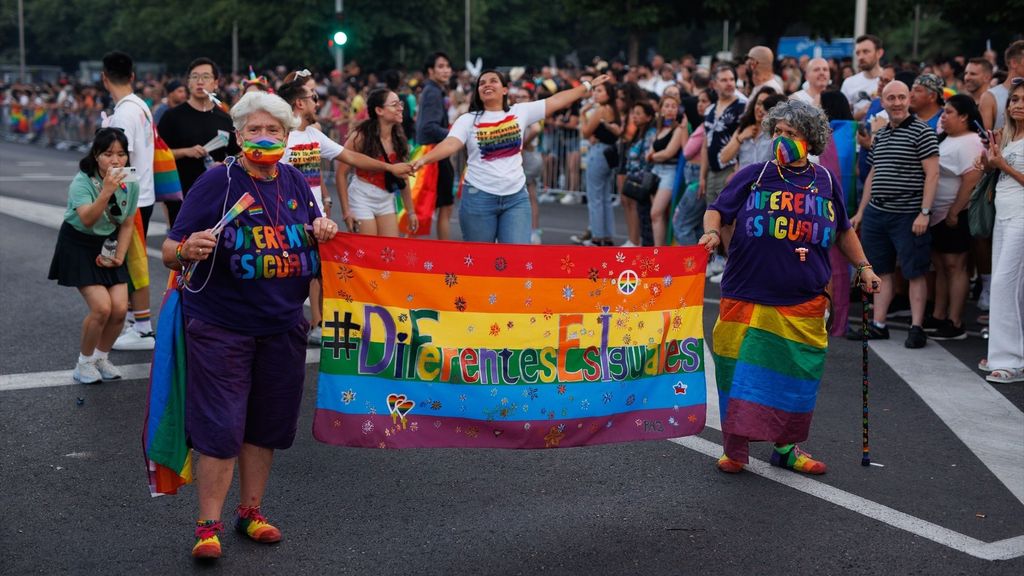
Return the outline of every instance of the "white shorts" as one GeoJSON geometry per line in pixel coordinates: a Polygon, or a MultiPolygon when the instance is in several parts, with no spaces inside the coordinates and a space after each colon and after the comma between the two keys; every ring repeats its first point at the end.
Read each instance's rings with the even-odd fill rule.
{"type": "Polygon", "coordinates": [[[386,191],[355,176],[350,182],[348,189],[349,210],[352,216],[358,220],[373,220],[378,216],[395,213],[395,203],[394,194],[386,191]]]}

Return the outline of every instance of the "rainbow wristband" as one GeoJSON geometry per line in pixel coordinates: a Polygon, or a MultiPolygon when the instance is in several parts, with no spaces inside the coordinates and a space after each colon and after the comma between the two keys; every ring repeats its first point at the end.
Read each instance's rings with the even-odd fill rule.
{"type": "Polygon", "coordinates": [[[180,265],[184,268],[186,264],[191,261],[184,257],[183,252],[184,245],[187,240],[190,237],[185,235],[176,247],[175,252],[175,256],[180,265]]]}

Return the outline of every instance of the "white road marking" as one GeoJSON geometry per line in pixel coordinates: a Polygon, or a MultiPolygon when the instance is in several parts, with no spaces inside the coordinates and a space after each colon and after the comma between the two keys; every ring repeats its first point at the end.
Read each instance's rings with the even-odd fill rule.
{"type": "MultiPolygon", "coordinates": [[[[58,230],[62,224],[65,207],[7,196],[0,196],[0,212],[19,219],[58,230]]],[[[148,237],[166,236],[167,231],[167,225],[161,222],[151,221],[148,237]]],[[[162,259],[161,251],[147,246],[147,255],[158,260],[162,259]]]]}
{"type": "Polygon", "coordinates": [[[47,164],[42,161],[19,161],[15,164],[20,167],[41,167],[47,164]]]}
{"type": "Polygon", "coordinates": [[[0,176],[0,183],[13,182],[37,181],[56,182],[69,182],[70,178],[66,175],[53,175],[46,173],[30,173],[17,176],[0,176]]]}
{"type": "MultiPolygon", "coordinates": [[[[1024,535],[989,543],[970,537],[853,494],[790,471],[771,467],[768,463],[751,458],[745,470],[760,476],[841,507],[961,552],[986,560],[1006,560],[1024,556],[1024,535]]],[[[669,440],[674,443],[717,459],[723,450],[720,445],[697,436],[669,440]]]]}
{"type": "Polygon", "coordinates": [[[941,346],[932,343],[924,348],[908,353],[900,342],[893,340],[877,340],[870,343],[872,350],[916,392],[935,413],[1020,501],[1024,503],[1024,446],[1020,443],[1024,436],[1024,414],[1000,393],[941,346]]]}
{"type": "MultiPolygon", "coordinates": [[[[81,386],[72,379],[72,370],[27,373],[8,375],[0,375],[0,393],[9,391],[29,389],[69,386],[81,386]]],[[[123,375],[122,382],[133,381],[148,381],[151,367],[150,362],[118,366],[123,375]]],[[[320,358],[320,349],[315,348],[306,350],[306,364],[318,363],[320,358]]],[[[118,381],[108,381],[105,385],[113,384],[118,381]]]]}

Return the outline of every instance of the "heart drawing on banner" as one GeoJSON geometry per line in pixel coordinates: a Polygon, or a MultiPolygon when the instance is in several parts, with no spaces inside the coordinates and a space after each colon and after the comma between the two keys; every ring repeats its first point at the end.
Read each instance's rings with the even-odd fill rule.
{"type": "Polygon", "coordinates": [[[387,396],[387,406],[392,417],[393,423],[397,423],[400,418],[403,429],[407,427],[407,422],[406,415],[413,410],[415,406],[415,402],[409,400],[405,394],[396,394],[392,393],[387,396]]]}

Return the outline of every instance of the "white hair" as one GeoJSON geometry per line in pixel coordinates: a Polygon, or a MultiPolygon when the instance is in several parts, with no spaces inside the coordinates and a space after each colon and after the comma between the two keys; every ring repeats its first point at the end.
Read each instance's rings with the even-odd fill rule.
{"type": "Polygon", "coordinates": [[[258,111],[264,111],[280,122],[286,133],[298,127],[300,123],[298,118],[294,116],[291,106],[279,96],[259,91],[254,91],[245,94],[229,111],[236,131],[241,132],[244,128],[250,115],[258,111]]]}

